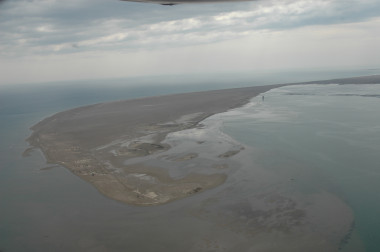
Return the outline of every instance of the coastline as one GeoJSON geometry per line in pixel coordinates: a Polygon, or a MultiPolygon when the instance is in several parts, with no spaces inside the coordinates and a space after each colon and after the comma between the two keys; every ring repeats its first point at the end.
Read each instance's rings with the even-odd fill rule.
{"type": "MultiPolygon", "coordinates": [[[[81,178],[95,186],[97,190],[106,196],[122,202],[139,206],[159,205],[190,196],[223,184],[227,177],[225,172],[216,171],[211,174],[191,173],[179,180],[172,179],[164,167],[147,166],[143,164],[153,156],[164,152],[170,149],[170,145],[162,143],[167,134],[197,127],[205,119],[212,115],[224,112],[245,105],[252,98],[271,89],[291,85],[314,84],[327,84],[331,83],[342,84],[355,83],[359,84],[374,83],[380,79],[380,75],[302,83],[293,83],[199,92],[159,96],[90,105],[60,112],[43,120],[30,128],[33,132],[27,140],[31,146],[41,149],[48,163],[62,165],[81,178]],[[137,164],[125,165],[126,160],[139,160],[137,164]]],[[[219,159],[227,159],[241,150],[231,149],[219,154],[219,159]]],[[[187,160],[195,157],[185,155],[182,159],[187,160]]]]}
{"type": "MultiPolygon", "coordinates": [[[[266,86],[212,91],[170,95],[104,103],[86,106],[58,113],[41,121],[32,127],[33,133],[27,140],[31,146],[41,149],[49,163],[62,165],[81,178],[95,186],[98,191],[108,197],[122,202],[139,206],[157,205],[166,203],[192,195],[215,187],[224,183],[227,177],[226,173],[218,171],[209,174],[191,173],[180,179],[172,179],[165,168],[152,165],[146,166],[146,161],[154,155],[167,151],[171,146],[161,143],[169,133],[197,127],[201,121],[210,116],[246,104],[252,97],[281,85],[266,86]],[[138,163],[125,165],[126,160],[139,159],[138,163]]],[[[224,159],[239,152],[235,150],[227,150],[221,154],[220,159],[224,159]]],[[[175,160],[176,163],[192,159],[195,157],[186,155],[175,160]]]]}
{"type": "MultiPolygon", "coordinates": [[[[268,171],[253,162],[252,156],[257,150],[238,142],[219,130],[224,117],[237,113],[239,109],[227,113],[231,104],[223,103],[220,112],[212,114],[212,109],[203,107],[204,111],[188,110],[181,107],[181,102],[174,102],[171,98],[178,96],[174,101],[182,101],[188,94],[136,99],[132,102],[122,101],[87,106],[62,112],[45,119],[33,126],[34,134],[28,140],[31,145],[42,150],[49,163],[60,164],[93,186],[104,195],[115,200],[126,203],[139,211],[155,211],[166,210],[172,212],[180,206],[186,218],[213,226],[213,230],[219,235],[209,237],[232,252],[237,241],[258,249],[270,246],[274,249],[279,248],[284,251],[294,251],[295,246],[301,251],[346,251],[346,243],[355,240],[354,215],[348,204],[332,193],[321,191],[305,194],[301,192],[289,191],[285,187],[303,179],[289,180],[289,176],[284,176],[268,171]],[[101,136],[102,141],[75,142],[71,136],[84,132],[86,128],[96,136],[107,123],[113,124],[112,117],[119,119],[120,115],[113,105],[130,107],[133,103],[138,104],[144,115],[137,113],[138,118],[146,119],[146,113],[170,107],[173,102],[176,115],[173,120],[167,120],[171,115],[169,110],[165,110],[166,118],[157,113],[162,121],[143,124],[135,124],[136,128],[121,125],[122,135],[101,136]],[[89,121],[87,125],[79,124],[84,118],[89,121]],[[146,207],[174,202],[161,207],[146,207]],[[104,115],[94,119],[100,110],[104,115]],[[160,102],[165,100],[170,104],[166,106],[160,102]],[[275,239],[279,245],[271,245],[275,239]],[[173,202],[191,196],[185,200],[173,202]]],[[[253,93],[246,94],[248,89],[235,92],[210,91],[218,98],[232,95],[235,108],[245,105],[249,106],[261,102],[261,97],[256,97],[253,101],[249,96],[253,93]],[[239,97],[244,90],[244,97],[239,97]]],[[[187,97],[194,102],[194,97],[204,93],[203,97],[212,98],[208,92],[199,92],[187,97]]],[[[207,247],[209,243],[198,240],[195,245],[200,248],[207,247]]],[[[275,85],[279,87],[293,84],[275,85]]],[[[205,104],[197,104],[200,108],[205,104]]],[[[25,152],[26,157],[31,150],[25,152]]],[[[130,116],[128,120],[134,122],[130,116]]]]}

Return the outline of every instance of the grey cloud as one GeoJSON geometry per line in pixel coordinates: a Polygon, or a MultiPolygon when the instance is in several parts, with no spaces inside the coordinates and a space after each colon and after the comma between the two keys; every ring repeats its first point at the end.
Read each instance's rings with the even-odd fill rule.
{"type": "Polygon", "coordinates": [[[363,21],[380,15],[380,2],[373,0],[328,1],[322,0],[311,1],[305,0],[294,1],[286,0],[281,0],[249,2],[232,2],[220,4],[162,6],[154,4],[101,0],[68,0],[64,1],[50,0],[14,0],[3,3],[1,11],[0,20],[0,43],[2,47],[1,53],[13,56],[22,53],[34,53],[41,54],[75,52],[83,50],[127,50],[139,48],[151,49],[159,47],[178,46],[207,43],[235,38],[246,35],[255,30],[283,30],[312,25],[327,25],[332,24],[363,21]]]}

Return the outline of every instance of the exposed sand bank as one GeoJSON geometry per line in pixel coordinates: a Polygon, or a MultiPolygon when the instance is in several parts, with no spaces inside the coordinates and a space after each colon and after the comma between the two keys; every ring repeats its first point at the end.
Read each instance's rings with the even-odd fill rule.
{"type": "MultiPolygon", "coordinates": [[[[63,165],[74,173],[95,186],[100,192],[109,197],[123,202],[138,205],[152,205],[164,203],[192,195],[188,192],[200,192],[219,185],[225,180],[226,176],[221,169],[213,174],[194,174],[184,179],[187,184],[186,188],[182,185],[183,181],[170,180],[166,171],[161,167],[141,168],[147,176],[152,176],[151,180],[131,178],[130,169],[136,171],[136,163],[133,168],[124,164],[125,160],[150,156],[168,150],[171,146],[162,142],[168,133],[196,127],[198,123],[211,115],[244,105],[253,97],[270,89],[292,84],[273,85],[179,94],[97,104],[81,107],[58,113],[41,121],[32,127],[33,133],[27,140],[32,146],[41,149],[49,163],[63,165]]],[[[379,83],[380,75],[363,77],[314,82],[326,84],[331,83],[345,84],[350,83],[379,83]]],[[[240,149],[232,149],[218,155],[222,160],[238,154],[240,149]]],[[[197,156],[196,152],[173,158],[177,162],[189,160],[197,156]]],[[[140,166],[144,167],[144,160],[139,159],[140,166]]],[[[23,154],[28,155],[30,149],[23,154]]]]}
{"type": "MultiPolygon", "coordinates": [[[[350,208],[339,198],[327,192],[319,192],[306,195],[285,192],[281,188],[298,180],[280,177],[252,164],[249,158],[253,150],[238,143],[222,143],[205,138],[196,138],[193,133],[203,129],[200,122],[211,115],[244,105],[254,96],[283,85],[268,86],[172,95],[106,103],[92,105],[62,112],[45,119],[32,127],[33,133],[28,140],[31,145],[41,149],[49,163],[61,164],[78,176],[90,183],[106,196],[119,201],[139,206],[159,205],[194,195],[198,195],[180,203],[187,202],[186,211],[191,212],[191,224],[200,220],[210,226],[206,235],[193,243],[194,248],[187,251],[281,251],[318,251],[339,251],[350,238],[353,228],[353,214],[350,208]],[[248,180],[233,181],[244,177],[244,168],[255,174],[248,180]],[[186,137],[193,139],[190,144],[183,143],[186,137]],[[209,195],[202,192],[214,188],[209,195]],[[183,134],[183,139],[177,136],[183,134]],[[193,205],[189,201],[198,203],[193,205]],[[240,172],[239,176],[233,176],[240,172]]],[[[363,84],[380,82],[380,76],[372,77],[313,82],[319,84],[363,84]]],[[[26,157],[32,149],[25,151],[26,157]]]]}
{"type": "MultiPolygon", "coordinates": [[[[71,170],[74,174],[91,183],[103,194],[116,200],[135,205],[153,205],[165,203],[188,196],[212,188],[221,184],[225,181],[227,175],[219,171],[212,174],[189,173],[186,177],[179,179],[171,179],[164,167],[146,166],[141,158],[166,151],[171,147],[161,142],[168,133],[196,127],[199,122],[211,115],[244,105],[253,97],[279,85],[202,92],[171,95],[97,104],[78,108],[58,113],[40,122],[32,127],[33,133],[28,140],[32,146],[40,148],[45,155],[49,163],[60,164],[71,170]],[[124,165],[125,160],[140,158],[138,164],[124,165]]],[[[186,155],[172,158],[177,162],[186,161],[198,156],[190,153],[186,155]]],[[[227,158],[233,155],[238,151],[228,151],[219,157],[227,158]]]]}

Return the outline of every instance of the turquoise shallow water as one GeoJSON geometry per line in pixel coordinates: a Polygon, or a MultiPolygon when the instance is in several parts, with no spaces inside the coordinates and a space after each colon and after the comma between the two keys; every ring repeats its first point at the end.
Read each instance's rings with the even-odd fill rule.
{"type": "MultiPolygon", "coordinates": [[[[187,209],[220,189],[215,190],[190,199],[159,207],[149,208],[138,208],[119,203],[103,197],[91,186],[61,167],[44,170],[39,170],[47,165],[40,151],[33,151],[28,159],[20,156],[28,146],[25,140],[30,134],[29,127],[47,116],[62,110],[97,102],[163,94],[232,87],[236,84],[219,86],[215,83],[177,86],[161,85],[124,86],[117,83],[109,86],[66,83],[48,87],[36,85],[19,88],[1,88],[0,96],[0,251],[94,251],[104,249],[124,252],[126,247],[132,251],[190,251],[199,235],[218,234],[219,230],[206,221],[191,217],[187,209]],[[151,237],[151,243],[145,242],[147,237],[151,237]]],[[[222,117],[222,130],[240,142],[255,148],[252,156],[255,161],[268,170],[288,175],[296,172],[298,177],[307,178],[314,183],[299,183],[300,190],[327,190],[339,196],[355,211],[356,229],[367,251],[378,251],[380,239],[378,214],[380,209],[377,199],[380,192],[379,164],[380,98],[364,96],[370,94],[380,94],[380,85],[350,86],[311,86],[287,87],[270,91],[266,94],[264,103],[260,98],[253,99],[251,104],[222,117]]],[[[279,82],[278,76],[267,83],[279,82]]]]}
{"type": "Polygon", "coordinates": [[[272,90],[264,94],[265,100],[260,97],[255,98],[251,104],[237,110],[236,115],[232,114],[224,118],[223,131],[244,144],[254,147],[259,151],[252,154],[256,163],[277,173],[302,179],[300,185],[302,190],[326,190],[337,195],[342,199],[353,209],[355,217],[355,228],[367,251],[380,251],[380,222],[378,216],[380,212],[380,204],[378,200],[380,189],[380,85],[313,85],[311,86],[290,86],[272,90]]]}

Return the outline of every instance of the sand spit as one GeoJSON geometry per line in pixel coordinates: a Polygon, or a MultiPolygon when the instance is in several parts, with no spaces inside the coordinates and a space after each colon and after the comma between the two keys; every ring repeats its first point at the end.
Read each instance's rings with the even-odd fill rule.
{"type": "MultiPolygon", "coordinates": [[[[120,223],[128,223],[125,227],[106,218],[105,235],[96,231],[94,237],[77,233],[78,241],[93,242],[93,248],[113,250],[137,250],[155,251],[163,244],[171,245],[164,251],[347,251],[355,238],[354,214],[346,203],[331,193],[307,187],[304,182],[311,178],[290,172],[288,176],[277,174],[254,163],[251,155],[257,150],[235,141],[214,128],[213,117],[199,125],[205,117],[243,105],[254,96],[282,85],[268,86],[173,95],[97,104],[61,112],[45,119],[32,127],[33,132],[28,140],[31,146],[23,155],[27,157],[34,148],[41,148],[49,164],[61,164],[81,178],[91,184],[107,197],[136,206],[154,206],[189,197],[185,200],[162,207],[140,208],[131,207],[133,213],[138,210],[138,214],[126,220],[124,212],[120,223]],[[146,234],[157,236],[152,241],[146,242],[146,234]],[[202,194],[211,187],[215,189],[202,194]],[[306,194],[301,188],[306,188],[306,194]]],[[[361,84],[380,83],[380,75],[375,81],[372,77],[326,81],[325,84],[361,84]]],[[[96,225],[103,228],[101,219],[96,225]]],[[[48,166],[40,170],[46,170],[55,166],[48,166]]],[[[351,251],[365,251],[365,249],[354,249],[351,251]]]]}
{"type": "MultiPolygon", "coordinates": [[[[63,165],[75,174],[93,185],[106,196],[125,203],[144,206],[161,204],[185,197],[218,186],[224,182],[227,175],[219,170],[212,174],[204,174],[197,172],[188,172],[184,178],[172,179],[165,168],[158,165],[147,165],[143,163],[153,155],[163,153],[172,147],[162,142],[168,133],[197,127],[198,123],[211,115],[244,105],[253,97],[280,85],[274,86],[266,86],[180,94],[104,103],[82,107],[58,113],[43,120],[31,128],[33,132],[28,141],[32,146],[40,148],[43,152],[49,163],[63,165]],[[125,164],[125,160],[136,160],[136,162],[125,164]]],[[[187,161],[197,157],[197,153],[191,153],[172,159],[177,163],[187,161]]],[[[223,155],[224,159],[231,155],[223,155]]]]}
{"type": "MultiPolygon", "coordinates": [[[[41,121],[32,127],[33,133],[27,140],[31,146],[39,148],[43,151],[48,163],[61,165],[67,168],[75,174],[93,185],[106,196],[125,203],[144,206],[162,204],[189,196],[217,186],[224,182],[227,176],[223,169],[214,169],[214,173],[200,173],[198,168],[195,172],[187,171],[187,176],[173,179],[163,165],[145,164],[150,157],[166,152],[171,146],[162,142],[169,133],[197,127],[199,122],[214,114],[223,112],[244,105],[253,97],[268,90],[290,84],[251,87],[161,96],[97,104],[76,108],[58,113],[41,121]],[[137,162],[128,162],[135,159],[137,162]]],[[[380,75],[365,77],[316,82],[312,83],[335,83],[339,84],[356,83],[373,83],[380,82],[380,75]]],[[[177,163],[186,162],[198,157],[198,153],[184,153],[171,160],[177,163]]],[[[231,149],[217,157],[223,161],[239,153],[240,150],[231,149]]],[[[209,167],[220,167],[217,162],[209,167]]],[[[31,149],[25,152],[26,156],[31,149]]]]}

